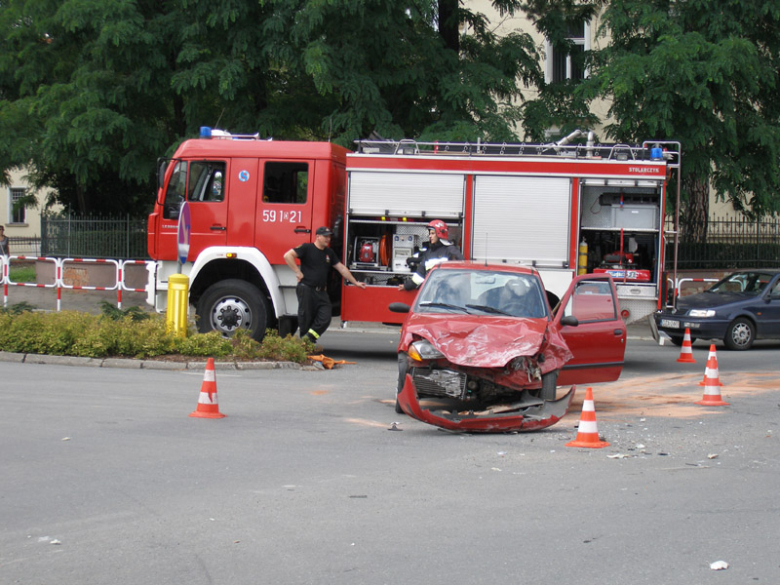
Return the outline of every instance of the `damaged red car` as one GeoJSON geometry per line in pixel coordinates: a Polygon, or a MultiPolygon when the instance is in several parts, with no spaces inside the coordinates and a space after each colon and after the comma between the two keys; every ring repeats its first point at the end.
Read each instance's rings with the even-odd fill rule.
{"type": "Polygon", "coordinates": [[[401,303],[390,304],[391,311],[409,313],[403,325],[398,350],[399,375],[395,411],[447,430],[474,432],[514,432],[539,430],[553,425],[568,413],[575,391],[575,384],[615,381],[622,371],[627,329],[621,318],[615,286],[610,276],[589,274],[576,277],[553,313],[540,275],[532,268],[447,261],[429,272],[412,306],[401,303]],[[568,387],[559,397],[558,386],[568,387]]]}

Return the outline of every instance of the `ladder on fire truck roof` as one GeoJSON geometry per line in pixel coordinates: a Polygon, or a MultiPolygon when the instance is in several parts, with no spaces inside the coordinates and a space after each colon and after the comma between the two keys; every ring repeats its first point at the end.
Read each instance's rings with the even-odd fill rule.
{"type": "Polygon", "coordinates": [[[491,156],[561,157],[565,158],[626,161],[631,160],[664,160],[673,164],[679,157],[679,148],[675,151],[666,150],[669,145],[679,145],[665,141],[646,141],[642,146],[623,144],[595,144],[589,132],[587,144],[571,144],[572,140],[584,135],[582,131],[576,130],[559,141],[541,144],[535,143],[487,143],[479,141],[475,142],[423,142],[410,139],[395,140],[389,139],[372,139],[356,140],[357,152],[364,154],[491,156]]]}

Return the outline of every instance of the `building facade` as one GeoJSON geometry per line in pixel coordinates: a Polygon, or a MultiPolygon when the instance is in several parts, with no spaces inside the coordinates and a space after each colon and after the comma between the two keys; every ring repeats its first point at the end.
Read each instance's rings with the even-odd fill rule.
{"type": "Polygon", "coordinates": [[[10,185],[0,187],[0,222],[5,228],[5,234],[11,241],[13,253],[31,253],[31,240],[41,238],[41,212],[45,205],[49,190],[44,188],[36,193],[38,203],[37,207],[26,207],[20,203],[33,189],[27,179],[27,171],[23,169],[15,169],[10,172],[10,185]],[[14,246],[14,240],[26,242],[24,246],[20,248],[14,246]]]}

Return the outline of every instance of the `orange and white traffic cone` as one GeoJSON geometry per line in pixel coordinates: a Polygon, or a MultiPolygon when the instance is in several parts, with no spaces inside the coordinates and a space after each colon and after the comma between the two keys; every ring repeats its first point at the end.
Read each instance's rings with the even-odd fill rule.
{"type": "MultiPolygon", "coordinates": [[[[722,400],[720,389],[722,385],[719,380],[717,358],[708,360],[707,368],[705,372],[704,387],[704,394],[702,400],[696,402],[696,404],[708,406],[722,406],[730,404],[722,400]]],[[[714,344],[711,347],[711,354],[714,353],[714,344]]]]}
{"type": "Polygon", "coordinates": [[[719,379],[719,375],[717,358],[715,345],[711,344],[704,376],[703,380],[699,382],[699,386],[706,386],[707,384],[708,378],[711,379],[710,385],[724,386],[719,379]]]}
{"type": "Polygon", "coordinates": [[[685,330],[683,342],[680,355],[676,362],[687,363],[696,363],[692,353],[692,344],[690,330],[691,329],[687,328],[685,330]]]}
{"type": "Polygon", "coordinates": [[[592,389],[587,387],[577,434],[575,440],[568,443],[564,446],[571,447],[594,448],[602,448],[611,445],[607,442],[601,441],[598,434],[594,403],[592,393],[592,389]]]}
{"type": "Polygon", "coordinates": [[[219,412],[215,370],[213,358],[208,358],[198,402],[196,410],[189,415],[191,417],[214,418],[222,418],[227,416],[219,412]]]}

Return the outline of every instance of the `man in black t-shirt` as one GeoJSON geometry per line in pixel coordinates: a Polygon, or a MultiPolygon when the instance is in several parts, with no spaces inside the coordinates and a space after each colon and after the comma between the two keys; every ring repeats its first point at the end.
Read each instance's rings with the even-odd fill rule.
{"type": "Polygon", "coordinates": [[[298,302],[298,320],[300,335],[316,342],[329,326],[332,315],[332,308],[327,292],[327,277],[331,268],[336,269],[343,277],[356,286],[365,289],[367,285],[363,282],[358,282],[329,246],[332,231],[324,226],[317,229],[314,243],[305,243],[284,253],[285,261],[295,274],[298,280],[296,291],[298,302]],[[296,263],[296,259],[300,260],[300,269],[296,263]]]}

